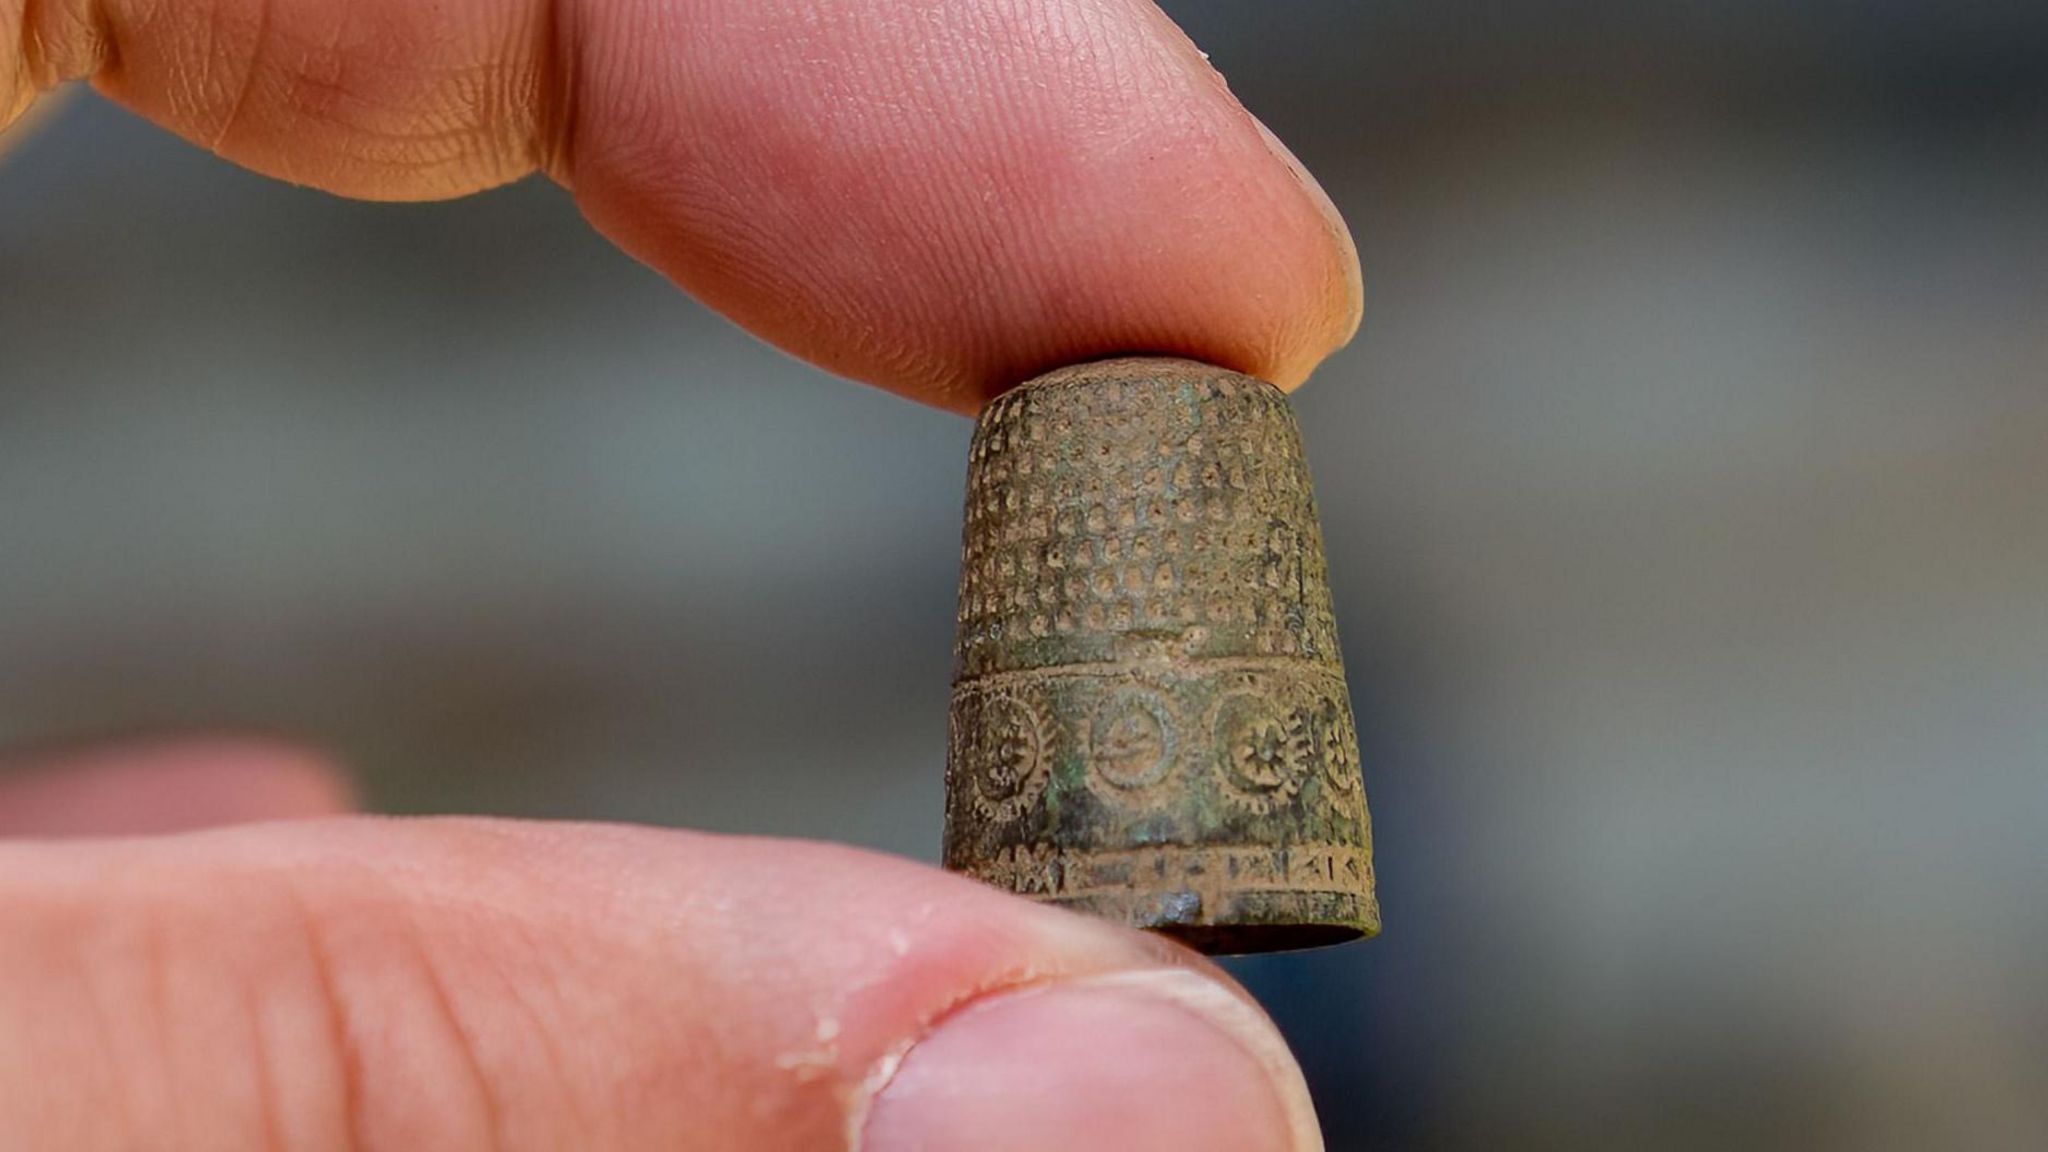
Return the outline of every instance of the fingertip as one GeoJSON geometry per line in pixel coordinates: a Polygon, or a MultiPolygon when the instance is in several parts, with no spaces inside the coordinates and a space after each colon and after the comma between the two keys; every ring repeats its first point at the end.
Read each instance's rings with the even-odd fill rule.
{"type": "Polygon", "coordinates": [[[785,3],[757,4],[753,17],[665,39],[634,23],[594,14],[585,40],[609,65],[581,75],[573,140],[574,194],[597,228],[746,329],[830,371],[961,413],[1048,369],[1123,354],[1193,357],[1294,388],[1353,333],[1359,312],[1357,256],[1340,216],[1307,172],[1248,113],[1184,36],[1151,3],[1048,0],[1013,7],[937,8],[909,29],[895,4],[845,0],[822,29],[785,3]]]}
{"type": "Polygon", "coordinates": [[[951,1015],[895,1065],[856,1133],[855,1146],[865,1152],[900,1152],[966,1147],[1118,1152],[1318,1152],[1322,1145],[1302,1074],[1270,1020],[1223,987],[1191,971],[1134,970],[1040,985],[983,998],[951,1015]]]}
{"type": "Polygon", "coordinates": [[[1266,123],[1248,111],[1247,115],[1265,147],[1295,180],[1303,196],[1327,228],[1327,244],[1322,256],[1325,266],[1321,278],[1324,286],[1322,305],[1311,314],[1313,321],[1296,351],[1266,378],[1288,392],[1299,386],[1329,356],[1349,343],[1362,323],[1364,298],[1362,268],[1357,245],[1342,213],[1319,180],[1266,123]]]}
{"type": "Polygon", "coordinates": [[[121,742],[15,754],[0,779],[0,836],[62,837],[152,835],[263,821],[314,818],[354,811],[357,798],[349,776],[331,756],[287,741],[254,737],[203,736],[121,742]]]}

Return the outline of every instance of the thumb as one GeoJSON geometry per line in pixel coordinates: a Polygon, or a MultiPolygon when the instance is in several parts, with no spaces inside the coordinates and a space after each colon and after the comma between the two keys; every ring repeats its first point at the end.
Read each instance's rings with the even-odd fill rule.
{"type": "Polygon", "coordinates": [[[9,1148],[94,1149],[788,1149],[1177,1152],[1320,1148],[1302,1079],[1276,1032],[1249,1000],[1196,957],[1159,940],[1037,906],[917,865],[836,847],[609,827],[346,819],[251,826],[161,839],[0,844],[0,1126],[9,1148]]]}

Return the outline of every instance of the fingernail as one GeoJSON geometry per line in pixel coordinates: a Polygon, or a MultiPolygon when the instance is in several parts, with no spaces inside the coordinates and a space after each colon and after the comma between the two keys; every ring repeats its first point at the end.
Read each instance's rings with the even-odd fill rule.
{"type": "Polygon", "coordinates": [[[1290,170],[1303,189],[1322,214],[1339,246],[1347,265],[1343,272],[1350,300],[1353,332],[1362,311],[1363,294],[1362,271],[1356,244],[1340,210],[1320,182],[1281,139],[1258,117],[1247,112],[1268,150],[1290,170]]]}
{"type": "Polygon", "coordinates": [[[1323,1145],[1301,1072],[1276,1029],[1256,1008],[1213,981],[1190,971],[1156,970],[1071,981],[1000,995],[958,1011],[908,1052],[871,1105],[858,1152],[1111,1152],[1321,1152],[1323,1145]]]}

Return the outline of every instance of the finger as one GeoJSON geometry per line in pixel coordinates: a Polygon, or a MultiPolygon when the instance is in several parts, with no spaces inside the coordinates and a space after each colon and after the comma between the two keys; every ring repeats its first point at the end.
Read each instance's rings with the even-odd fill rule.
{"type": "Polygon", "coordinates": [[[826,368],[959,410],[1046,367],[1124,352],[1192,355],[1292,387],[1354,331],[1360,309],[1356,253],[1328,197],[1232,96],[1205,59],[1148,0],[705,0],[654,4],[627,0],[284,0],[0,0],[0,38],[27,23],[14,46],[0,39],[0,94],[90,75],[104,91],[178,133],[253,169],[353,196],[398,199],[456,196],[544,169],[570,187],[597,228],[753,332],[826,368]]]}
{"type": "Polygon", "coordinates": [[[1319,1148],[1299,1074],[1266,1019],[1197,957],[1155,939],[1019,901],[957,877],[848,849],[611,828],[361,820],[253,827],[165,840],[0,846],[0,1126],[27,1147],[100,1148],[616,1149],[1117,1150],[1319,1148]]]}
{"type": "Polygon", "coordinates": [[[16,757],[0,774],[0,837],[114,836],[165,833],[241,823],[329,816],[353,810],[352,790],[340,770],[319,754],[284,744],[241,739],[192,739],[104,746],[16,757]]]}
{"type": "MultiPolygon", "coordinates": [[[[15,119],[12,128],[8,127],[9,116],[5,114],[8,100],[4,86],[0,87],[0,161],[5,161],[10,151],[25,141],[36,129],[38,123],[49,119],[63,106],[66,93],[62,90],[55,92],[30,106],[15,119]]],[[[0,85],[4,84],[7,68],[4,58],[0,58],[0,85]]],[[[4,13],[9,0],[0,0],[0,13],[4,13]]]]}

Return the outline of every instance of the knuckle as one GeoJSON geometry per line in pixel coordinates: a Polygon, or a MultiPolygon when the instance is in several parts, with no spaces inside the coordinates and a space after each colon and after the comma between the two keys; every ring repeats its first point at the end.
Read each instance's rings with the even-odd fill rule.
{"type": "Polygon", "coordinates": [[[505,1111],[513,1095],[507,1068],[491,1054],[484,1016],[457,976],[441,938],[462,926],[460,912],[445,911],[430,928],[411,898],[364,868],[333,876],[324,869],[283,878],[289,910],[280,914],[280,938],[287,941],[286,953],[261,998],[266,1012],[295,1022],[286,1032],[298,1044],[273,1053],[274,1083],[299,1075],[304,1091],[295,1095],[314,1113],[303,1117],[309,1129],[338,1134],[342,1146],[368,1151],[422,1147],[497,1149],[506,1147],[505,1111]]]}

